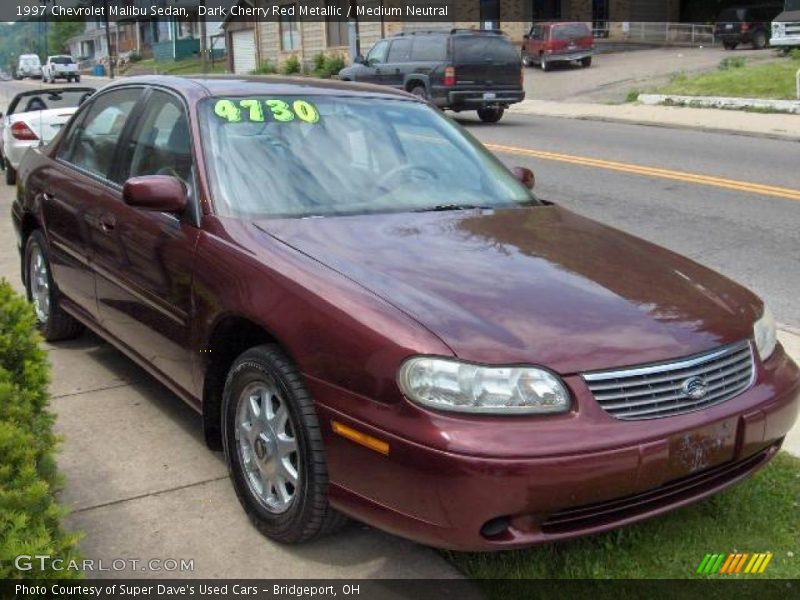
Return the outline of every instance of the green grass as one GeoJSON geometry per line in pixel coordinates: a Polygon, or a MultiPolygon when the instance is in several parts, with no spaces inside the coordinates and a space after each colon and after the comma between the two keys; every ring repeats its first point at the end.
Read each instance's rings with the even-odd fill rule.
{"type": "MultiPolygon", "coordinates": [[[[693,579],[715,577],[730,579],[753,579],[752,575],[696,575],[695,570],[707,552],[773,552],[774,556],[761,578],[798,578],[800,570],[800,460],[785,453],[779,454],[768,466],[754,476],[731,489],[705,501],[630,527],[570,542],[499,553],[443,553],[448,560],[469,577],[480,580],[499,579],[531,579],[546,578],[561,579],[602,578],[617,579],[684,578],[693,579]]],[[[482,586],[491,598],[503,596],[502,582],[481,581],[482,586]]]]}
{"type": "Polygon", "coordinates": [[[670,82],[655,93],[700,96],[712,96],[780,99],[796,99],[796,74],[800,66],[800,58],[794,55],[773,61],[748,64],[746,60],[740,57],[723,59],[717,71],[690,76],[679,74],[673,77],[670,82]]]}
{"type": "MultiPolygon", "coordinates": [[[[203,73],[202,66],[199,58],[191,58],[177,61],[157,61],[154,59],[143,60],[136,63],[132,63],[128,71],[130,73],[142,74],[146,73],[166,75],[194,75],[203,73]]],[[[227,72],[227,61],[223,58],[215,61],[213,70],[209,60],[207,72],[210,73],[223,74],[227,72]]]]}

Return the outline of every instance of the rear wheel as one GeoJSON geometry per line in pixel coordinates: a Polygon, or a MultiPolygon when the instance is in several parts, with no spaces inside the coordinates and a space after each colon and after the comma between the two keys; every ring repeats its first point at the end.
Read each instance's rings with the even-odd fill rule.
{"type": "Polygon", "coordinates": [[[477,110],[477,114],[481,120],[486,123],[495,123],[499,121],[502,117],[504,113],[504,108],[500,107],[485,107],[477,110]]]}
{"type": "Polygon", "coordinates": [[[581,63],[582,67],[587,68],[591,66],[592,62],[592,57],[586,57],[581,60],[581,63]]]}
{"type": "Polygon", "coordinates": [[[409,90],[412,95],[428,100],[428,95],[427,91],[425,87],[421,85],[416,85],[409,90]]]}
{"type": "Polygon", "coordinates": [[[226,380],[223,396],[223,417],[224,449],[234,487],[240,502],[256,528],[268,537],[284,543],[300,543],[330,532],[346,522],[346,518],[332,509],[327,501],[328,477],[320,427],[312,401],[304,385],[301,374],[284,353],[276,345],[268,344],[249,349],[234,361],[226,380]]]}
{"type": "Polygon", "coordinates": [[[757,31],[754,35],[752,45],[754,49],[764,49],[767,45],[767,37],[765,31],[757,31]]]}
{"type": "Polygon", "coordinates": [[[37,325],[46,341],[57,341],[74,337],[82,331],[82,325],[71,316],[62,310],[58,303],[58,292],[53,281],[44,236],[37,230],[31,233],[26,243],[24,256],[25,284],[28,299],[33,305],[37,320],[37,325]]]}
{"type": "Polygon", "coordinates": [[[80,75],[74,77],[74,82],[76,83],[80,83],[80,75]]]}

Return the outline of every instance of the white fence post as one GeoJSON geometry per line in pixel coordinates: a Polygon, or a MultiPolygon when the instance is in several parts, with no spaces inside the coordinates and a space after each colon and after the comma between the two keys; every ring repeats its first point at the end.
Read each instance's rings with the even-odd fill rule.
{"type": "Polygon", "coordinates": [[[799,69],[796,74],[796,91],[797,99],[800,100],[800,69],[799,69]]]}

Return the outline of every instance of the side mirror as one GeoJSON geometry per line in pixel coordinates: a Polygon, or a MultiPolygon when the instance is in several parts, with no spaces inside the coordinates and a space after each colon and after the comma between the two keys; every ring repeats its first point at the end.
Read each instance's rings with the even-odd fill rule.
{"type": "Polygon", "coordinates": [[[358,54],[354,59],[353,63],[360,64],[366,64],[366,60],[364,56],[362,54],[358,54]]]}
{"type": "Polygon", "coordinates": [[[173,213],[180,213],[185,210],[187,203],[187,191],[183,183],[175,177],[162,175],[154,175],[131,178],[125,183],[123,189],[123,201],[130,206],[150,211],[173,213]]]}
{"type": "Polygon", "coordinates": [[[533,189],[535,184],[535,178],[534,173],[529,169],[524,167],[516,166],[511,169],[512,175],[519,181],[528,189],[533,189]]]}

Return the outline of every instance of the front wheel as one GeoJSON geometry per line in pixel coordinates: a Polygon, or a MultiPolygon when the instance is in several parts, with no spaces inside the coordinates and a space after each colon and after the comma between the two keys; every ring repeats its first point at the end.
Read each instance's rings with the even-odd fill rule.
{"type": "Polygon", "coordinates": [[[234,361],[226,380],[223,396],[223,427],[224,449],[232,481],[240,502],[256,528],[269,538],[285,543],[304,542],[329,532],[346,522],[346,518],[332,509],[327,501],[328,477],[320,427],[312,401],[306,389],[299,371],[275,344],[257,346],[245,352],[234,361]]]}
{"type": "Polygon", "coordinates": [[[81,79],[79,75],[74,77],[74,82],[76,83],[80,83],[80,79],[81,79]]]}
{"type": "Polygon", "coordinates": [[[523,66],[527,67],[531,67],[532,65],[532,61],[529,55],[523,53],[522,58],[522,62],[523,66]]]}
{"type": "Polygon", "coordinates": [[[540,67],[543,72],[547,72],[551,70],[551,66],[547,59],[544,55],[540,55],[540,67]]]}
{"type": "Polygon", "coordinates": [[[502,117],[504,113],[504,108],[500,107],[485,107],[477,110],[478,117],[485,123],[497,123],[502,117]]]}
{"type": "Polygon", "coordinates": [[[70,315],[63,311],[58,303],[58,292],[52,278],[45,239],[40,231],[36,230],[31,233],[26,242],[24,256],[24,275],[27,298],[33,305],[38,327],[46,341],[55,341],[67,339],[77,336],[82,330],[82,325],[70,315]]]}

